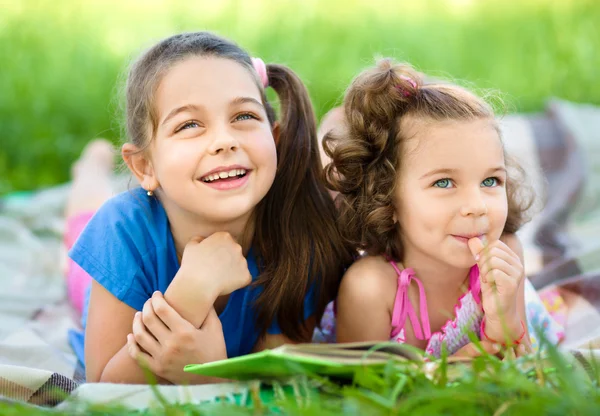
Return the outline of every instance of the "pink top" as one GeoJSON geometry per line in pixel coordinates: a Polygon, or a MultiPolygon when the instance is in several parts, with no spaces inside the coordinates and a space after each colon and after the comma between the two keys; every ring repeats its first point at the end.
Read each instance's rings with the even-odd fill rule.
{"type": "Polygon", "coordinates": [[[422,340],[429,340],[426,350],[427,353],[439,358],[442,350],[442,345],[446,343],[446,348],[449,355],[453,354],[461,348],[471,342],[468,336],[470,332],[478,334],[484,314],[481,306],[479,272],[477,264],[470,269],[469,289],[459,300],[455,308],[455,317],[447,322],[439,331],[431,334],[425,291],[421,282],[415,275],[414,270],[409,268],[400,271],[395,262],[389,261],[398,274],[398,287],[392,317],[392,324],[391,341],[402,343],[405,342],[405,327],[407,318],[409,318],[416,338],[422,340]],[[419,290],[419,304],[421,324],[408,297],[408,291],[410,284],[413,280],[417,283],[419,290]]]}

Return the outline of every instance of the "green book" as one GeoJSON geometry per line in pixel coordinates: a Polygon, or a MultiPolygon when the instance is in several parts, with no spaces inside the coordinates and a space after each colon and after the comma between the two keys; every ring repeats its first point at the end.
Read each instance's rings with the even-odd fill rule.
{"type": "Polygon", "coordinates": [[[379,343],[362,342],[358,343],[326,344],[287,344],[273,349],[225,360],[201,364],[190,364],[185,367],[185,371],[201,375],[236,380],[269,379],[281,379],[302,374],[312,374],[342,378],[352,378],[357,371],[366,367],[377,370],[382,369],[391,360],[403,362],[413,361],[423,363],[423,356],[415,348],[402,344],[387,342],[379,343]]]}

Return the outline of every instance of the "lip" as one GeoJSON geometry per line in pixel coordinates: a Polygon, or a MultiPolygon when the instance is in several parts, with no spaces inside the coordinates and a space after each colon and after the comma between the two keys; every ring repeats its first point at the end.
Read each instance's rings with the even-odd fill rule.
{"type": "Polygon", "coordinates": [[[212,170],[201,175],[198,179],[198,180],[202,181],[202,178],[215,173],[225,171],[229,171],[235,169],[243,169],[247,171],[248,172],[252,170],[242,165],[230,165],[228,166],[221,166],[217,167],[212,170]]]}
{"type": "Polygon", "coordinates": [[[247,171],[246,175],[240,178],[229,180],[218,181],[212,182],[205,182],[200,180],[201,183],[213,189],[220,191],[234,190],[242,187],[248,182],[249,178],[253,171],[247,171]]]}
{"type": "Polygon", "coordinates": [[[469,240],[473,238],[477,238],[482,239],[485,235],[485,233],[473,233],[469,234],[464,234],[456,235],[452,234],[451,236],[457,240],[461,242],[466,244],[469,240]]]}

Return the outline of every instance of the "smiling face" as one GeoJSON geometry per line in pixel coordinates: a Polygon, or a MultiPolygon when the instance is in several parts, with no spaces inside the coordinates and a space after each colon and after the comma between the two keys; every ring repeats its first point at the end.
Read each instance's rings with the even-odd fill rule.
{"type": "Polygon", "coordinates": [[[261,98],[261,94],[251,73],[241,65],[231,60],[212,57],[190,57],[174,65],[161,80],[155,95],[155,111],[158,124],[155,136],[149,149],[150,173],[141,183],[146,188],[155,189],[167,211],[177,210],[214,222],[228,222],[249,215],[253,209],[266,195],[274,180],[277,164],[277,157],[274,137],[261,98]]]}
{"type": "Polygon", "coordinates": [[[406,118],[401,120],[409,138],[403,145],[398,185],[394,197],[397,218],[400,224],[405,259],[420,259],[455,267],[471,267],[475,261],[467,246],[467,239],[478,236],[491,241],[499,239],[506,222],[508,209],[506,187],[506,172],[503,149],[499,135],[490,119],[478,119],[471,121],[432,121],[426,124],[406,118]]]}

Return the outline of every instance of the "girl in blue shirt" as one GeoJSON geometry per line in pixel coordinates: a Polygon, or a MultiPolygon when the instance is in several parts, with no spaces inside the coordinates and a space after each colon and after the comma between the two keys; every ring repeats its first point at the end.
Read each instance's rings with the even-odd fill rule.
{"type": "Polygon", "coordinates": [[[338,233],[334,204],[321,182],[321,168],[314,115],[307,91],[298,77],[288,68],[251,59],[247,53],[231,42],[206,32],[180,34],[163,40],[143,54],[131,67],[126,85],[128,142],[121,147],[123,160],[142,186],[111,198],[92,216],[69,253],[74,263],[93,278],[88,298],[84,305],[86,379],[91,382],[146,383],[143,366],[147,366],[162,383],[203,383],[211,380],[182,372],[184,365],[224,359],[291,342],[308,341],[328,301],[334,298],[344,268],[353,255],[338,233]],[[264,92],[267,87],[273,88],[280,101],[279,121],[264,92]]]}

